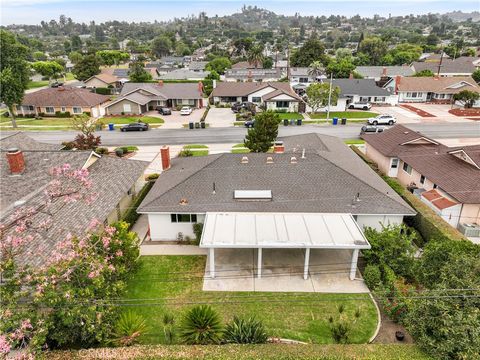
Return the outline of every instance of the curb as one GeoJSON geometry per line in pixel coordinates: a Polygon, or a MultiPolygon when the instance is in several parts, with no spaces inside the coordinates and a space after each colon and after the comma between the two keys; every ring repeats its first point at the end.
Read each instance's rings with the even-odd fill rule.
{"type": "Polygon", "coordinates": [[[377,312],[378,320],[377,326],[375,331],[371,338],[370,338],[368,342],[369,344],[373,342],[378,335],[379,332],[382,324],[381,315],[379,307],[376,301],[370,291],[369,295],[373,302],[375,306],[377,312]]]}

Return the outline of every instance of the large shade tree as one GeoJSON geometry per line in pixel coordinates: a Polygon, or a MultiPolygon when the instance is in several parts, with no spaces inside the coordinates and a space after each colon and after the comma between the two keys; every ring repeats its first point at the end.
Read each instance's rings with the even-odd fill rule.
{"type": "Polygon", "coordinates": [[[319,61],[324,64],[328,61],[325,51],[325,47],[323,43],[319,40],[315,38],[310,38],[305,44],[292,54],[290,60],[291,66],[304,67],[308,67],[311,63],[315,61],[319,61]]]}
{"type": "Polygon", "coordinates": [[[340,92],[340,87],[332,87],[330,96],[330,84],[328,83],[316,83],[309,85],[306,91],[307,97],[307,103],[312,110],[312,112],[316,112],[322,107],[328,106],[329,98],[330,97],[330,104],[336,105],[337,103],[340,92]]]}
{"type": "Polygon", "coordinates": [[[47,77],[49,81],[52,79],[58,79],[58,78],[64,71],[64,67],[59,64],[58,62],[54,61],[38,61],[32,64],[32,68],[38,73],[42,75],[43,77],[47,77]]]}
{"type": "Polygon", "coordinates": [[[29,49],[25,46],[18,42],[13,34],[4,30],[0,30],[0,101],[7,106],[11,117],[12,125],[15,129],[17,126],[13,109],[15,104],[21,104],[26,89],[29,81],[29,67],[27,62],[27,58],[29,54],[29,49]]]}
{"type": "Polygon", "coordinates": [[[93,54],[89,54],[91,55],[84,56],[73,68],[72,72],[77,79],[83,81],[91,77],[92,76],[100,73],[100,62],[97,56],[93,54]]]}

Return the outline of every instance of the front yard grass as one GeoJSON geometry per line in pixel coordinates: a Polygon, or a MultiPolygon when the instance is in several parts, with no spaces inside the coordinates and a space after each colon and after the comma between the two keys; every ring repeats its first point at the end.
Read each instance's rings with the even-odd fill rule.
{"type": "Polygon", "coordinates": [[[244,147],[246,146],[242,143],[241,143],[234,145],[232,148],[231,153],[236,154],[248,153],[251,151],[247,148],[244,147]]]}
{"type": "Polygon", "coordinates": [[[98,120],[102,122],[105,124],[111,123],[116,124],[128,124],[134,122],[139,122],[139,121],[150,124],[163,124],[164,122],[165,121],[161,118],[148,116],[134,117],[136,116],[132,116],[128,117],[105,117],[98,120]]]}
{"type": "MultiPolygon", "coordinates": [[[[330,112],[329,117],[331,118],[336,117],[340,119],[342,118],[353,119],[365,119],[370,117],[374,117],[378,115],[378,113],[371,112],[365,111],[345,111],[343,112],[330,112]]],[[[326,119],[327,114],[322,112],[323,113],[311,113],[309,114],[310,118],[315,119],[326,119]]]]}
{"type": "Polygon", "coordinates": [[[366,343],[373,334],[377,324],[376,308],[367,294],[276,293],[242,292],[203,292],[202,288],[206,257],[202,256],[141,256],[138,270],[128,283],[124,303],[133,305],[126,305],[121,308],[125,311],[130,310],[143,316],[149,327],[149,332],[141,337],[141,342],[145,344],[158,344],[165,343],[162,320],[165,313],[173,314],[177,325],[182,315],[196,303],[209,303],[220,314],[224,322],[229,321],[234,316],[253,316],[263,321],[269,335],[313,343],[326,344],[334,343],[330,331],[329,316],[337,320],[340,316],[351,326],[350,343],[366,343]],[[342,303],[345,311],[340,315],[338,309],[342,303]],[[358,308],[360,315],[358,319],[354,315],[358,308]]]}
{"type": "Polygon", "coordinates": [[[188,144],[190,145],[185,145],[183,148],[183,150],[187,150],[191,151],[193,157],[201,156],[205,156],[209,154],[208,146],[203,144],[188,144]],[[206,149],[204,150],[197,150],[199,149],[206,149]]]}

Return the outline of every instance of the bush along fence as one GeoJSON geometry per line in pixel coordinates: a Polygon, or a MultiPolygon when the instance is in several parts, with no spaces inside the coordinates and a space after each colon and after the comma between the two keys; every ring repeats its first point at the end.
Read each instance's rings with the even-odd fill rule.
{"type": "Polygon", "coordinates": [[[466,238],[456,229],[452,227],[447,223],[431,209],[418,198],[411,193],[396,180],[387,176],[380,171],[376,163],[375,163],[368,158],[355,146],[351,146],[351,149],[358,155],[378,174],[383,178],[385,182],[403,198],[417,213],[417,215],[413,217],[408,217],[404,220],[406,224],[416,229],[421,235],[424,241],[416,244],[423,246],[427,242],[433,239],[441,239],[445,240],[449,239],[458,240],[466,240],[466,238]]]}
{"type": "Polygon", "coordinates": [[[140,215],[137,213],[137,209],[152,187],[156,179],[157,178],[152,178],[152,180],[149,180],[143,187],[136,196],[128,210],[127,210],[123,216],[123,221],[129,224],[129,230],[133,226],[138,219],[140,215]]]}

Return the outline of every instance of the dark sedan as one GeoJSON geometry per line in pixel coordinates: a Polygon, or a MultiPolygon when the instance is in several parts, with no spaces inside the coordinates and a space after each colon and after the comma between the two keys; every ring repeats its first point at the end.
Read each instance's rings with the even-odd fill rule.
{"type": "Polygon", "coordinates": [[[171,109],[166,107],[157,107],[156,110],[157,110],[159,114],[164,115],[171,115],[171,109]]]}
{"type": "Polygon", "coordinates": [[[137,123],[132,123],[122,126],[121,129],[122,132],[129,131],[146,131],[149,129],[149,125],[147,123],[139,122],[135,122],[137,123]]]}

